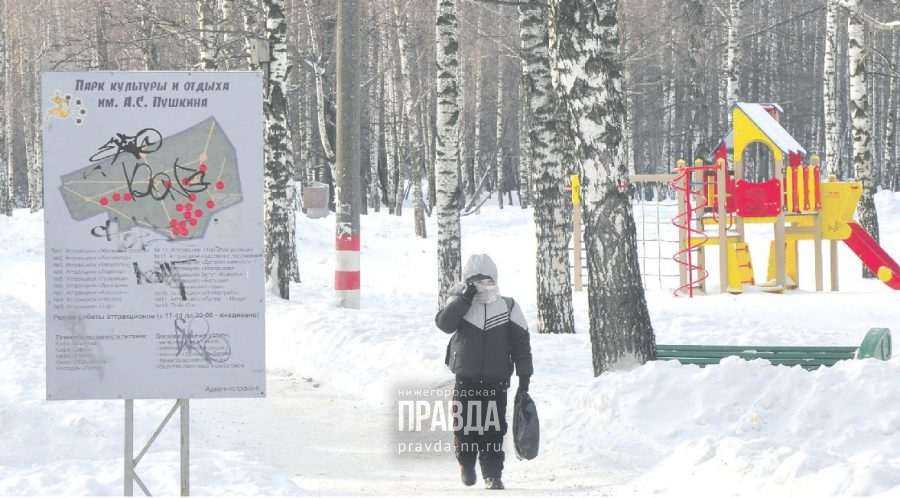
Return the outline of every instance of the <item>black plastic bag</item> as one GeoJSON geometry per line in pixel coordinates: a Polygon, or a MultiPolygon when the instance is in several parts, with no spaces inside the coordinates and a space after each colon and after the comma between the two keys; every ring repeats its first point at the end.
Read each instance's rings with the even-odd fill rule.
{"type": "Polygon", "coordinates": [[[538,455],[540,439],[540,431],[538,415],[534,401],[527,393],[516,395],[514,402],[513,429],[515,451],[518,458],[529,460],[533,459],[538,455]]]}

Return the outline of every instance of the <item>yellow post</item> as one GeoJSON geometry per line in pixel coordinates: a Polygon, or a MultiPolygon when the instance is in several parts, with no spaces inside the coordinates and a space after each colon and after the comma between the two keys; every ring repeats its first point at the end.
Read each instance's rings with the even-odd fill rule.
{"type": "Polygon", "coordinates": [[[720,293],[725,293],[728,288],[728,243],[726,217],[727,216],[726,209],[726,179],[727,173],[724,160],[720,158],[717,162],[716,174],[718,190],[718,202],[717,210],[719,219],[718,220],[719,251],[720,263],[720,293]]]}
{"type": "Polygon", "coordinates": [[[795,177],[794,172],[794,168],[789,165],[786,169],[787,173],[785,177],[784,186],[784,193],[786,208],[789,212],[793,212],[795,207],[793,201],[793,193],[796,188],[794,180],[795,177]]]}
{"type": "MultiPolygon", "coordinates": [[[[783,290],[786,288],[786,266],[785,243],[785,217],[783,205],[779,210],[774,229],[775,247],[776,251],[775,264],[775,274],[776,286],[783,290]]],[[[783,159],[774,161],[774,178],[780,181],[782,186],[780,190],[780,199],[784,198],[785,191],[784,186],[783,163],[783,159]]]]}
{"type": "Polygon", "coordinates": [[[815,187],[815,168],[820,166],[820,158],[816,155],[811,156],[811,169],[809,177],[811,182],[810,187],[811,196],[810,199],[811,209],[816,211],[814,222],[814,230],[815,234],[814,245],[815,271],[815,283],[817,292],[823,291],[824,287],[823,268],[823,249],[822,245],[823,239],[821,214],[815,206],[815,198],[821,194],[815,187]]]}
{"type": "Polygon", "coordinates": [[[806,211],[804,200],[807,194],[807,185],[803,177],[804,171],[804,167],[801,165],[794,168],[796,176],[795,185],[797,189],[797,204],[795,207],[794,211],[801,212],[806,211]]]}
{"type": "Polygon", "coordinates": [[[582,243],[582,237],[581,220],[582,216],[580,204],[580,180],[578,175],[571,175],[570,179],[572,188],[571,190],[573,209],[573,238],[574,268],[574,289],[577,293],[583,290],[582,277],[581,247],[582,243]]]}

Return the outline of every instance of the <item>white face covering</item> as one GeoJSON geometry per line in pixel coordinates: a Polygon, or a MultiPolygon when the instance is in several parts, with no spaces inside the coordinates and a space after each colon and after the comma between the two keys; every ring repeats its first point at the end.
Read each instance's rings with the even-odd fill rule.
{"type": "Polygon", "coordinates": [[[499,297],[499,289],[497,285],[486,285],[476,282],[475,286],[478,292],[473,299],[473,303],[488,303],[496,301],[499,297]]]}

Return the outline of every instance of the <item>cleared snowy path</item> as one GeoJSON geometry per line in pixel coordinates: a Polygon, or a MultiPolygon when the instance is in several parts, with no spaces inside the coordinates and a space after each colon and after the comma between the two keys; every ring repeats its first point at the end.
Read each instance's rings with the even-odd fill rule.
{"type": "MultiPolygon", "coordinates": [[[[283,471],[308,494],[415,494],[436,495],[486,493],[481,480],[470,489],[462,485],[454,457],[450,454],[398,457],[393,437],[397,422],[397,412],[392,406],[371,404],[325,386],[314,387],[316,381],[281,371],[268,373],[269,398],[245,400],[203,400],[192,405],[195,420],[203,420],[203,427],[218,427],[234,446],[264,464],[283,471]]],[[[507,488],[517,494],[601,494],[604,487],[622,482],[631,476],[597,473],[597,462],[573,463],[564,466],[539,459],[529,462],[517,461],[508,439],[504,448],[508,451],[504,479],[507,488]]]]}

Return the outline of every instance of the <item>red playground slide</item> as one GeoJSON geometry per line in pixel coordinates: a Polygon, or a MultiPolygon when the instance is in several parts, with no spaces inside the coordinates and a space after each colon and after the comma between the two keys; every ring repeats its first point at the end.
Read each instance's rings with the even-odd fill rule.
{"type": "Polygon", "coordinates": [[[847,223],[852,231],[851,236],[844,241],[849,248],[861,259],[865,266],[879,277],[886,285],[895,290],[900,290],[900,267],[869,234],[862,226],[854,222],[847,223]]]}

